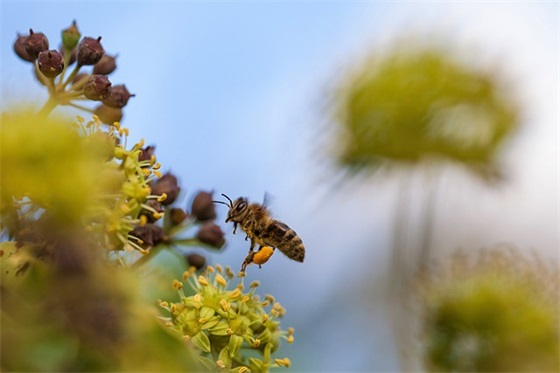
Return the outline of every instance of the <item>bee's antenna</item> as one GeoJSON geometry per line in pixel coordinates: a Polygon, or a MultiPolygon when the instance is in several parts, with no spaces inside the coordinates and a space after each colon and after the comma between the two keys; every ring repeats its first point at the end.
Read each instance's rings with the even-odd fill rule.
{"type": "Polygon", "coordinates": [[[222,193],[221,195],[228,199],[230,203],[230,206],[233,206],[233,201],[226,195],[222,193]]]}
{"type": "Polygon", "coordinates": [[[211,202],[216,203],[223,204],[229,207],[232,207],[233,206],[233,202],[232,201],[227,195],[223,194],[221,195],[225,197],[226,198],[227,198],[230,203],[229,204],[222,201],[216,201],[214,200],[211,202]]]}

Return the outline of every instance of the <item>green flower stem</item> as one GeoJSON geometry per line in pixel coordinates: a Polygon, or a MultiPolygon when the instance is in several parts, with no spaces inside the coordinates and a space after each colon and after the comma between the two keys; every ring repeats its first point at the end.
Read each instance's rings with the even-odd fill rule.
{"type": "Polygon", "coordinates": [[[165,245],[158,245],[151,248],[148,253],[144,255],[134,262],[131,266],[132,269],[136,269],[140,267],[144,264],[146,263],[156,256],[163,248],[168,247],[165,245]]]}
{"type": "Polygon", "coordinates": [[[81,91],[69,91],[67,92],[63,92],[60,94],[59,95],[60,99],[65,100],[63,101],[68,101],[81,98],[82,96],[83,98],[83,92],[81,91]]]}
{"type": "Polygon", "coordinates": [[[41,83],[49,88],[49,93],[51,90],[49,84],[49,79],[45,77],[41,71],[39,69],[37,62],[35,62],[34,65],[35,72],[37,77],[41,82],[41,83]]]}
{"type": "Polygon", "coordinates": [[[441,177],[441,171],[438,166],[430,162],[429,161],[424,172],[425,179],[424,179],[427,196],[424,201],[424,218],[421,223],[420,233],[421,237],[419,251],[418,263],[421,271],[427,269],[430,257],[430,253],[432,248],[435,217],[436,203],[439,185],[441,177]]]}
{"type": "Polygon", "coordinates": [[[62,85],[62,88],[65,88],[74,78],[77,74],[81,66],[77,64],[73,70],[67,78],[62,85]]]}
{"type": "Polygon", "coordinates": [[[55,95],[56,95],[56,90],[54,82],[54,78],[46,78],[46,85],[50,96],[55,95]]]}
{"type": "Polygon", "coordinates": [[[79,105],[72,102],[70,102],[66,105],[85,111],[93,114],[94,112],[95,111],[91,109],[84,106],[79,105]]]}
{"type": "Polygon", "coordinates": [[[70,51],[65,49],[64,58],[64,68],[62,72],[59,77],[59,80],[56,87],[62,90],[64,89],[63,80],[64,82],[64,76],[67,70],[68,65],[69,67],[69,62],[71,58],[71,53],[72,53],[71,49],[70,51]]]}
{"type": "Polygon", "coordinates": [[[41,109],[38,114],[39,116],[43,116],[45,117],[49,115],[55,107],[59,105],[59,102],[56,96],[50,96],[46,103],[45,103],[41,109]]]}
{"type": "Polygon", "coordinates": [[[81,92],[83,87],[88,80],[88,78],[92,75],[87,75],[82,78],[75,83],[71,85],[70,90],[71,91],[79,91],[81,92]]]}

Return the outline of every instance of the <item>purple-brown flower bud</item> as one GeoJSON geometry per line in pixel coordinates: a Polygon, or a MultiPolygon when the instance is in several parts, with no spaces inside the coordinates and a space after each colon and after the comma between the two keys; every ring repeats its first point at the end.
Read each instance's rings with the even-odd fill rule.
{"type": "Polygon", "coordinates": [[[92,75],[89,79],[84,85],[83,89],[85,97],[91,100],[100,101],[110,96],[111,88],[111,83],[107,77],[102,75],[92,75]]]}
{"type": "Polygon", "coordinates": [[[155,152],[155,146],[151,145],[149,146],[148,146],[143,149],[142,150],[138,157],[138,159],[140,162],[144,161],[148,161],[151,159],[155,152]]]}
{"type": "Polygon", "coordinates": [[[30,29],[30,34],[27,38],[24,44],[29,57],[35,60],[40,52],[48,50],[49,44],[47,37],[42,33],[34,33],[32,29],[30,29]]]}
{"type": "Polygon", "coordinates": [[[169,205],[173,203],[177,197],[180,191],[180,187],[178,185],[178,181],[176,177],[170,173],[166,173],[160,178],[157,181],[150,184],[151,190],[153,195],[162,195],[164,192],[167,196],[165,200],[161,202],[163,206],[164,205],[169,205]]]}
{"type": "Polygon", "coordinates": [[[89,37],[84,37],[80,43],[78,47],[78,55],[77,60],[79,66],[90,65],[94,65],[100,61],[104,54],[104,50],[100,42],[101,40],[101,36],[96,39],[89,37]]]}
{"type": "Polygon", "coordinates": [[[32,62],[34,60],[29,55],[26,49],[25,44],[28,38],[28,36],[18,34],[13,46],[14,48],[14,52],[22,59],[28,62],[32,62]]]}
{"type": "Polygon", "coordinates": [[[225,243],[224,233],[219,226],[212,222],[205,222],[200,228],[196,236],[198,240],[212,247],[217,248],[221,248],[225,243]]]}
{"type": "Polygon", "coordinates": [[[116,68],[116,57],[118,56],[110,56],[106,54],[104,54],[102,58],[95,64],[93,70],[93,74],[96,74],[107,75],[113,72],[116,68]]]}
{"type": "Polygon", "coordinates": [[[62,44],[66,50],[71,51],[75,48],[78,43],[80,39],[81,35],[77,27],[76,21],[74,19],[71,26],[66,29],[62,31],[62,44]]]}
{"type": "Polygon", "coordinates": [[[216,217],[216,213],[215,208],[212,197],[212,192],[201,191],[197,194],[193,200],[191,208],[191,214],[196,217],[197,221],[203,221],[214,220],[216,217]]]}
{"type": "Polygon", "coordinates": [[[94,114],[98,116],[101,121],[106,124],[111,125],[116,122],[121,122],[123,115],[122,109],[118,108],[114,108],[101,104],[94,109],[94,114]]]}
{"type": "Polygon", "coordinates": [[[38,67],[42,74],[48,78],[53,78],[59,75],[63,71],[64,67],[64,60],[62,55],[58,51],[54,50],[47,50],[39,53],[37,61],[38,67]]]}
{"type": "Polygon", "coordinates": [[[142,226],[138,225],[129,234],[138,238],[143,241],[143,246],[156,246],[161,243],[165,242],[167,239],[161,227],[153,223],[149,223],[142,226]]]}
{"type": "Polygon", "coordinates": [[[184,221],[185,221],[188,216],[188,215],[183,209],[179,208],[171,208],[169,212],[169,217],[171,222],[173,226],[176,226],[180,224],[184,221]]]}
{"type": "Polygon", "coordinates": [[[123,85],[117,85],[112,87],[111,92],[108,98],[104,99],[103,102],[105,105],[117,108],[121,108],[125,106],[128,102],[129,98],[134,96],[134,94],[130,94],[126,87],[123,85]]]}
{"type": "Polygon", "coordinates": [[[197,254],[190,254],[185,256],[186,261],[188,266],[194,266],[198,271],[206,266],[206,259],[204,256],[197,254]]]}
{"type": "MultiPolygon", "coordinates": [[[[162,213],[163,209],[161,203],[154,199],[150,199],[145,202],[145,204],[158,213],[162,213]]],[[[154,217],[154,214],[152,210],[146,209],[142,209],[138,215],[142,215],[146,217],[148,222],[152,223],[160,219],[158,218],[160,217],[154,217]]]]}

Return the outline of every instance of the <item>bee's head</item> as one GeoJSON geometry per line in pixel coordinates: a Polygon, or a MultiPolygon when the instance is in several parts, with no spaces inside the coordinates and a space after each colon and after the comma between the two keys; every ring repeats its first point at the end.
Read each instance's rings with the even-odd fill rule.
{"type": "Polygon", "coordinates": [[[228,215],[225,221],[226,223],[230,221],[235,222],[241,222],[245,217],[247,213],[248,202],[247,198],[240,197],[233,201],[226,195],[222,194],[229,202],[228,203],[221,201],[214,201],[212,202],[223,204],[229,207],[228,215]]]}

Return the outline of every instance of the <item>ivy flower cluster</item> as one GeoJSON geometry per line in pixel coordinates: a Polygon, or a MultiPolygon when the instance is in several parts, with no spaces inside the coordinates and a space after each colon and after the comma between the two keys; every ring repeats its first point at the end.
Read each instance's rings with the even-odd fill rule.
{"type": "Polygon", "coordinates": [[[13,341],[10,347],[0,351],[0,370],[59,371],[106,371],[150,369],[160,371],[198,370],[204,365],[213,369],[264,372],[273,367],[290,365],[289,359],[272,359],[281,339],[293,342],[293,330],[281,331],[278,321],[286,311],[270,295],[261,300],[255,293],[256,283],[244,294],[242,279],[235,289],[228,291],[228,284],[234,277],[230,270],[207,266],[205,256],[187,251],[191,246],[217,250],[225,245],[224,233],[217,224],[212,191],[199,191],[194,194],[190,206],[178,206],[183,189],[176,174],[161,171],[154,145],[146,145],[144,140],[129,145],[129,129],[121,125],[122,110],[132,96],[124,86],[113,86],[106,76],[116,69],[115,57],[107,56],[101,44],[101,38],[82,37],[75,22],[63,32],[60,50],[49,50],[49,41],[44,34],[30,30],[28,35],[18,35],[13,49],[21,59],[32,64],[38,81],[49,90],[49,99],[41,109],[23,106],[4,111],[0,128],[0,274],[2,297],[0,316],[8,326],[2,329],[1,339],[13,341]],[[151,260],[164,250],[174,254],[181,269],[190,268],[183,280],[189,282],[196,294],[188,297],[177,280],[174,285],[183,298],[177,303],[160,302],[172,315],[168,322],[193,343],[187,348],[179,335],[169,333],[165,325],[153,316],[152,309],[158,297],[163,297],[156,283],[144,288],[141,281],[161,262],[151,260]],[[73,107],[87,112],[91,119],[78,116],[73,120],[52,110],[59,105],[73,107]],[[94,110],[82,105],[80,101],[102,102],[94,110]],[[124,341],[150,340],[130,347],[124,341]],[[47,358],[32,351],[53,351],[47,358]],[[85,66],[92,66],[91,73],[83,72],[85,66]],[[165,361],[158,362],[153,356],[163,356],[165,361]],[[135,287],[142,290],[140,295],[130,290],[135,287]],[[151,261],[153,266],[146,270],[144,264],[151,261]],[[199,278],[194,274],[204,268],[199,278]],[[46,320],[45,312],[53,313],[46,320]]]}
{"type": "Polygon", "coordinates": [[[68,105],[96,114],[104,123],[109,124],[122,119],[122,108],[127,105],[129,98],[135,95],[129,92],[125,85],[113,85],[107,76],[116,70],[116,56],[107,55],[101,43],[102,38],[82,37],[75,20],[71,26],[62,31],[62,43],[59,50],[49,49],[50,45],[49,40],[43,33],[30,30],[28,35],[18,35],[13,47],[16,54],[23,60],[33,64],[35,74],[39,82],[49,90],[49,98],[40,113],[48,114],[58,105],[68,105]],[[92,110],[77,103],[84,100],[90,100],[102,103],[92,110]],[[87,73],[82,71],[84,66],[92,66],[91,71],[87,73]],[[67,74],[71,65],[74,65],[73,69],[67,74]]]}
{"type": "Polygon", "coordinates": [[[294,340],[292,327],[282,331],[279,320],[285,315],[285,310],[272,295],[266,295],[262,300],[255,292],[259,285],[257,281],[251,283],[247,292],[243,282],[243,272],[238,275],[239,282],[235,287],[231,286],[235,277],[229,266],[224,269],[219,265],[215,267],[209,266],[199,276],[193,267],[184,273],[182,281],[174,280],[172,286],[179,292],[180,302],[160,301],[160,305],[171,314],[166,320],[166,325],[181,334],[185,340],[190,341],[200,352],[199,359],[208,369],[242,373],[247,371],[256,372],[267,372],[272,368],[290,366],[290,360],[286,358],[272,358],[283,339],[291,344],[294,340]],[[242,352],[247,349],[254,353],[251,358],[242,352]]]}
{"type": "Polygon", "coordinates": [[[559,371],[558,352],[560,348],[559,311],[558,299],[560,280],[558,269],[544,263],[537,257],[532,259],[524,257],[514,248],[497,248],[480,252],[474,260],[459,252],[430,271],[419,283],[424,316],[422,324],[424,335],[424,361],[429,371],[559,371]]]}

